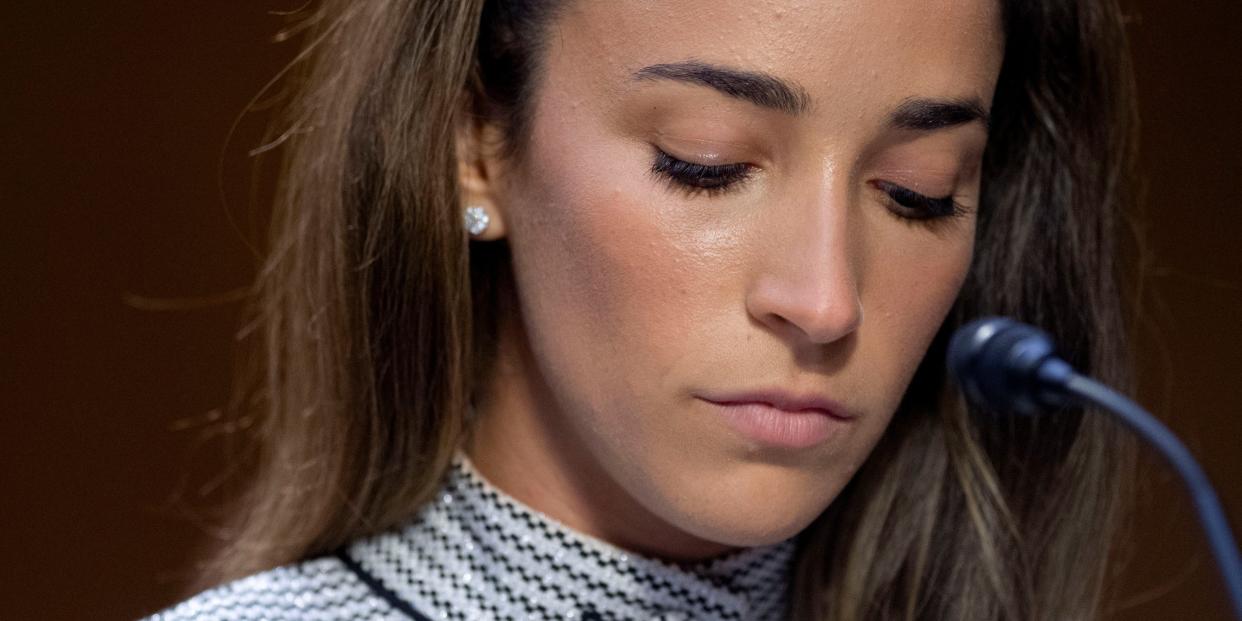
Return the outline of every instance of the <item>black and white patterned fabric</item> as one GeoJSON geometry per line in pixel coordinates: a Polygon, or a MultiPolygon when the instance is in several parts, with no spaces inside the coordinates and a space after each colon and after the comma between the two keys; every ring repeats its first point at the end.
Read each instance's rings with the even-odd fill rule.
{"type": "Polygon", "coordinates": [[[149,619],[156,621],[195,619],[337,621],[371,619],[387,620],[562,619],[576,620],[649,619],[664,621],[699,619],[762,621],[785,618],[794,544],[792,539],[774,545],[744,549],[687,567],[633,554],[570,529],[510,497],[487,482],[459,452],[436,498],[403,528],[353,542],[339,553],[271,570],[207,591],[149,619]]]}

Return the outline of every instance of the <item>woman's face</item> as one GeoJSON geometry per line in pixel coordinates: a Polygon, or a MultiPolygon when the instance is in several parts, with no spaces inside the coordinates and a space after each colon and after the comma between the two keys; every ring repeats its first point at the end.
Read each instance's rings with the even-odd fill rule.
{"type": "Polygon", "coordinates": [[[826,508],[867,457],[888,424],[914,372],[960,288],[971,258],[986,119],[1004,49],[996,0],[877,0],[865,2],[774,0],[576,0],[549,26],[524,158],[499,164],[490,198],[508,233],[521,312],[503,327],[500,370],[481,403],[481,425],[470,450],[483,471],[516,496],[566,523],[632,549],[685,558],[782,540],[800,531],[826,508]]]}

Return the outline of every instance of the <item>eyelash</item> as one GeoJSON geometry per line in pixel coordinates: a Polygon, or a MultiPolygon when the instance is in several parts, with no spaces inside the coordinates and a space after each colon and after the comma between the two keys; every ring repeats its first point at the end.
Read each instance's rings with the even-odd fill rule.
{"type": "Polygon", "coordinates": [[[952,195],[938,198],[929,197],[904,187],[885,181],[873,181],[872,185],[886,194],[891,204],[890,209],[894,208],[905,212],[896,214],[900,217],[910,220],[934,220],[964,216],[969,212],[965,207],[956,201],[952,195]]]}
{"type": "Polygon", "coordinates": [[[656,156],[651,168],[651,172],[669,183],[670,187],[683,192],[688,196],[692,197],[702,194],[713,196],[739,188],[741,183],[749,179],[752,167],[745,163],[736,163],[720,165],[706,165],[687,162],[672,156],[656,147],[656,156]]]}
{"type": "MultiPolygon", "coordinates": [[[[700,195],[714,196],[737,189],[750,178],[752,166],[745,163],[738,163],[719,165],[707,165],[688,162],[674,157],[658,147],[650,172],[669,183],[670,187],[692,197],[700,195]]],[[[968,210],[950,196],[939,198],[928,197],[901,186],[885,181],[876,181],[872,184],[887,196],[894,215],[907,220],[932,220],[965,215],[968,210]]]]}

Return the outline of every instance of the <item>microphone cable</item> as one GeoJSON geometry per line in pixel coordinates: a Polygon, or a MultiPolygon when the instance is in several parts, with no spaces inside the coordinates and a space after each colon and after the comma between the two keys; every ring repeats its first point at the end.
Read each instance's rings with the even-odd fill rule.
{"type": "Polygon", "coordinates": [[[1072,404],[1092,406],[1113,414],[1127,427],[1156,449],[1181,477],[1189,492],[1221,574],[1236,617],[1242,621],[1242,559],[1217,495],[1203,470],[1177,436],[1158,420],[1131,400],[1101,383],[1076,371],[1056,354],[1052,339],[1045,331],[1002,317],[987,317],[972,321],[958,330],[951,340],[947,356],[948,367],[968,398],[980,405],[1002,411],[1016,411],[1022,414],[1035,415],[1072,404]]]}

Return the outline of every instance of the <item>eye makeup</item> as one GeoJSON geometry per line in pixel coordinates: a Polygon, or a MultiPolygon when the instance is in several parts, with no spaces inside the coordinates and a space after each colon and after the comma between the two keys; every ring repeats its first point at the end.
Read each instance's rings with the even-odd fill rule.
{"type": "MultiPolygon", "coordinates": [[[[672,189],[692,198],[701,195],[711,197],[739,189],[754,175],[755,167],[744,162],[712,165],[689,162],[669,154],[659,147],[655,147],[654,160],[649,170],[652,174],[663,181],[672,189]]],[[[940,197],[931,197],[891,182],[878,180],[870,184],[885,195],[888,209],[898,217],[908,220],[934,220],[966,215],[969,211],[951,195],[940,197]]]]}
{"type": "Polygon", "coordinates": [[[655,157],[650,169],[652,174],[668,183],[670,187],[692,197],[701,194],[712,196],[736,189],[752,175],[754,167],[746,163],[735,163],[712,165],[689,162],[673,156],[659,147],[655,147],[655,157]]]}
{"type": "Polygon", "coordinates": [[[967,215],[968,211],[964,206],[957,202],[952,194],[942,197],[930,197],[905,187],[887,181],[877,180],[870,184],[885,194],[890,202],[889,208],[897,215],[906,219],[917,220],[929,220],[967,215]]]}

